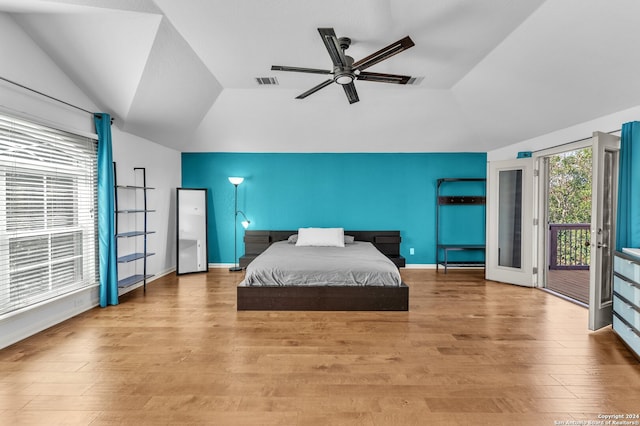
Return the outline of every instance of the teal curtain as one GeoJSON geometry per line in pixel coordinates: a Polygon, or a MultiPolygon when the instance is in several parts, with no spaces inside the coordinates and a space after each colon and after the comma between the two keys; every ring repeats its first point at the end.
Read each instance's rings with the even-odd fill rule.
{"type": "Polygon", "coordinates": [[[624,247],[640,247],[640,121],[635,121],[623,124],[622,129],[619,168],[618,193],[618,204],[616,228],[616,249],[620,250],[624,247]]]}
{"type": "Polygon", "coordinates": [[[115,234],[114,197],[114,186],[111,127],[111,118],[109,114],[98,113],[93,116],[98,137],[98,235],[99,243],[100,307],[118,304],[117,266],[115,234]]]}

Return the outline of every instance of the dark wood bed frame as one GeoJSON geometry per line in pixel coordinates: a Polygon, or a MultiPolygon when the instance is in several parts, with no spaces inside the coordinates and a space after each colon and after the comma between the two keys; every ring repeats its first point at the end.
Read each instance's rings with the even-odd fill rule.
{"type": "MultiPolygon", "coordinates": [[[[329,286],[291,287],[275,286],[237,287],[237,310],[282,310],[341,311],[408,311],[409,299],[409,287],[403,282],[400,287],[351,286],[329,286]]],[[[400,254],[400,245],[401,239],[399,231],[345,231],[345,235],[353,235],[357,241],[369,241],[399,267],[405,266],[405,260],[400,254]]],[[[297,231],[269,231],[251,230],[244,233],[245,255],[240,258],[240,266],[245,267],[274,242],[287,240],[290,235],[297,233],[297,231]]]]}

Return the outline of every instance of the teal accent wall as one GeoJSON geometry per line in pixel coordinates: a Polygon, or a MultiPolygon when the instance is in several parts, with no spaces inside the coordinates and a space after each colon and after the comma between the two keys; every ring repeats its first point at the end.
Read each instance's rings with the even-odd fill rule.
{"type": "MultiPolygon", "coordinates": [[[[209,263],[234,263],[234,186],[226,179],[230,176],[241,176],[246,179],[238,188],[238,208],[244,212],[251,222],[250,230],[268,229],[294,230],[300,227],[340,227],[353,230],[400,230],[402,236],[401,253],[410,264],[435,264],[436,179],[446,177],[486,177],[486,154],[482,153],[200,153],[182,153],[182,187],[208,188],[209,256],[209,263]],[[409,254],[409,248],[414,248],[414,255],[409,254]]],[[[444,222],[447,237],[453,242],[484,243],[484,209],[476,206],[466,206],[470,208],[455,213],[455,220],[444,222]]],[[[238,219],[238,256],[244,254],[243,231],[238,219]]]]}

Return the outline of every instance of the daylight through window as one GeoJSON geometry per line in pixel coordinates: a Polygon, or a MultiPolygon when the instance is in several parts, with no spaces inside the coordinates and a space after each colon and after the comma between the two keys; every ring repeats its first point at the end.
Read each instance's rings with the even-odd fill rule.
{"type": "Polygon", "coordinates": [[[89,286],[96,286],[98,281],[97,258],[97,141],[0,114],[0,316],[89,286]]]}

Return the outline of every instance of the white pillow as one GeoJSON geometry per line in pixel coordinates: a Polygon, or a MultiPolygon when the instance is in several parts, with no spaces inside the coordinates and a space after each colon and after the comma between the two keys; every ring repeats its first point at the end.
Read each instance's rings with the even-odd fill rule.
{"type": "Polygon", "coordinates": [[[295,245],[298,246],[321,246],[344,247],[344,228],[299,228],[297,241],[295,245]]]}
{"type": "MultiPolygon", "coordinates": [[[[344,241],[345,245],[347,244],[351,244],[355,243],[355,237],[350,235],[344,235],[344,241]]],[[[298,239],[298,234],[293,234],[288,237],[287,242],[290,244],[296,244],[296,243],[298,239]]]]}

